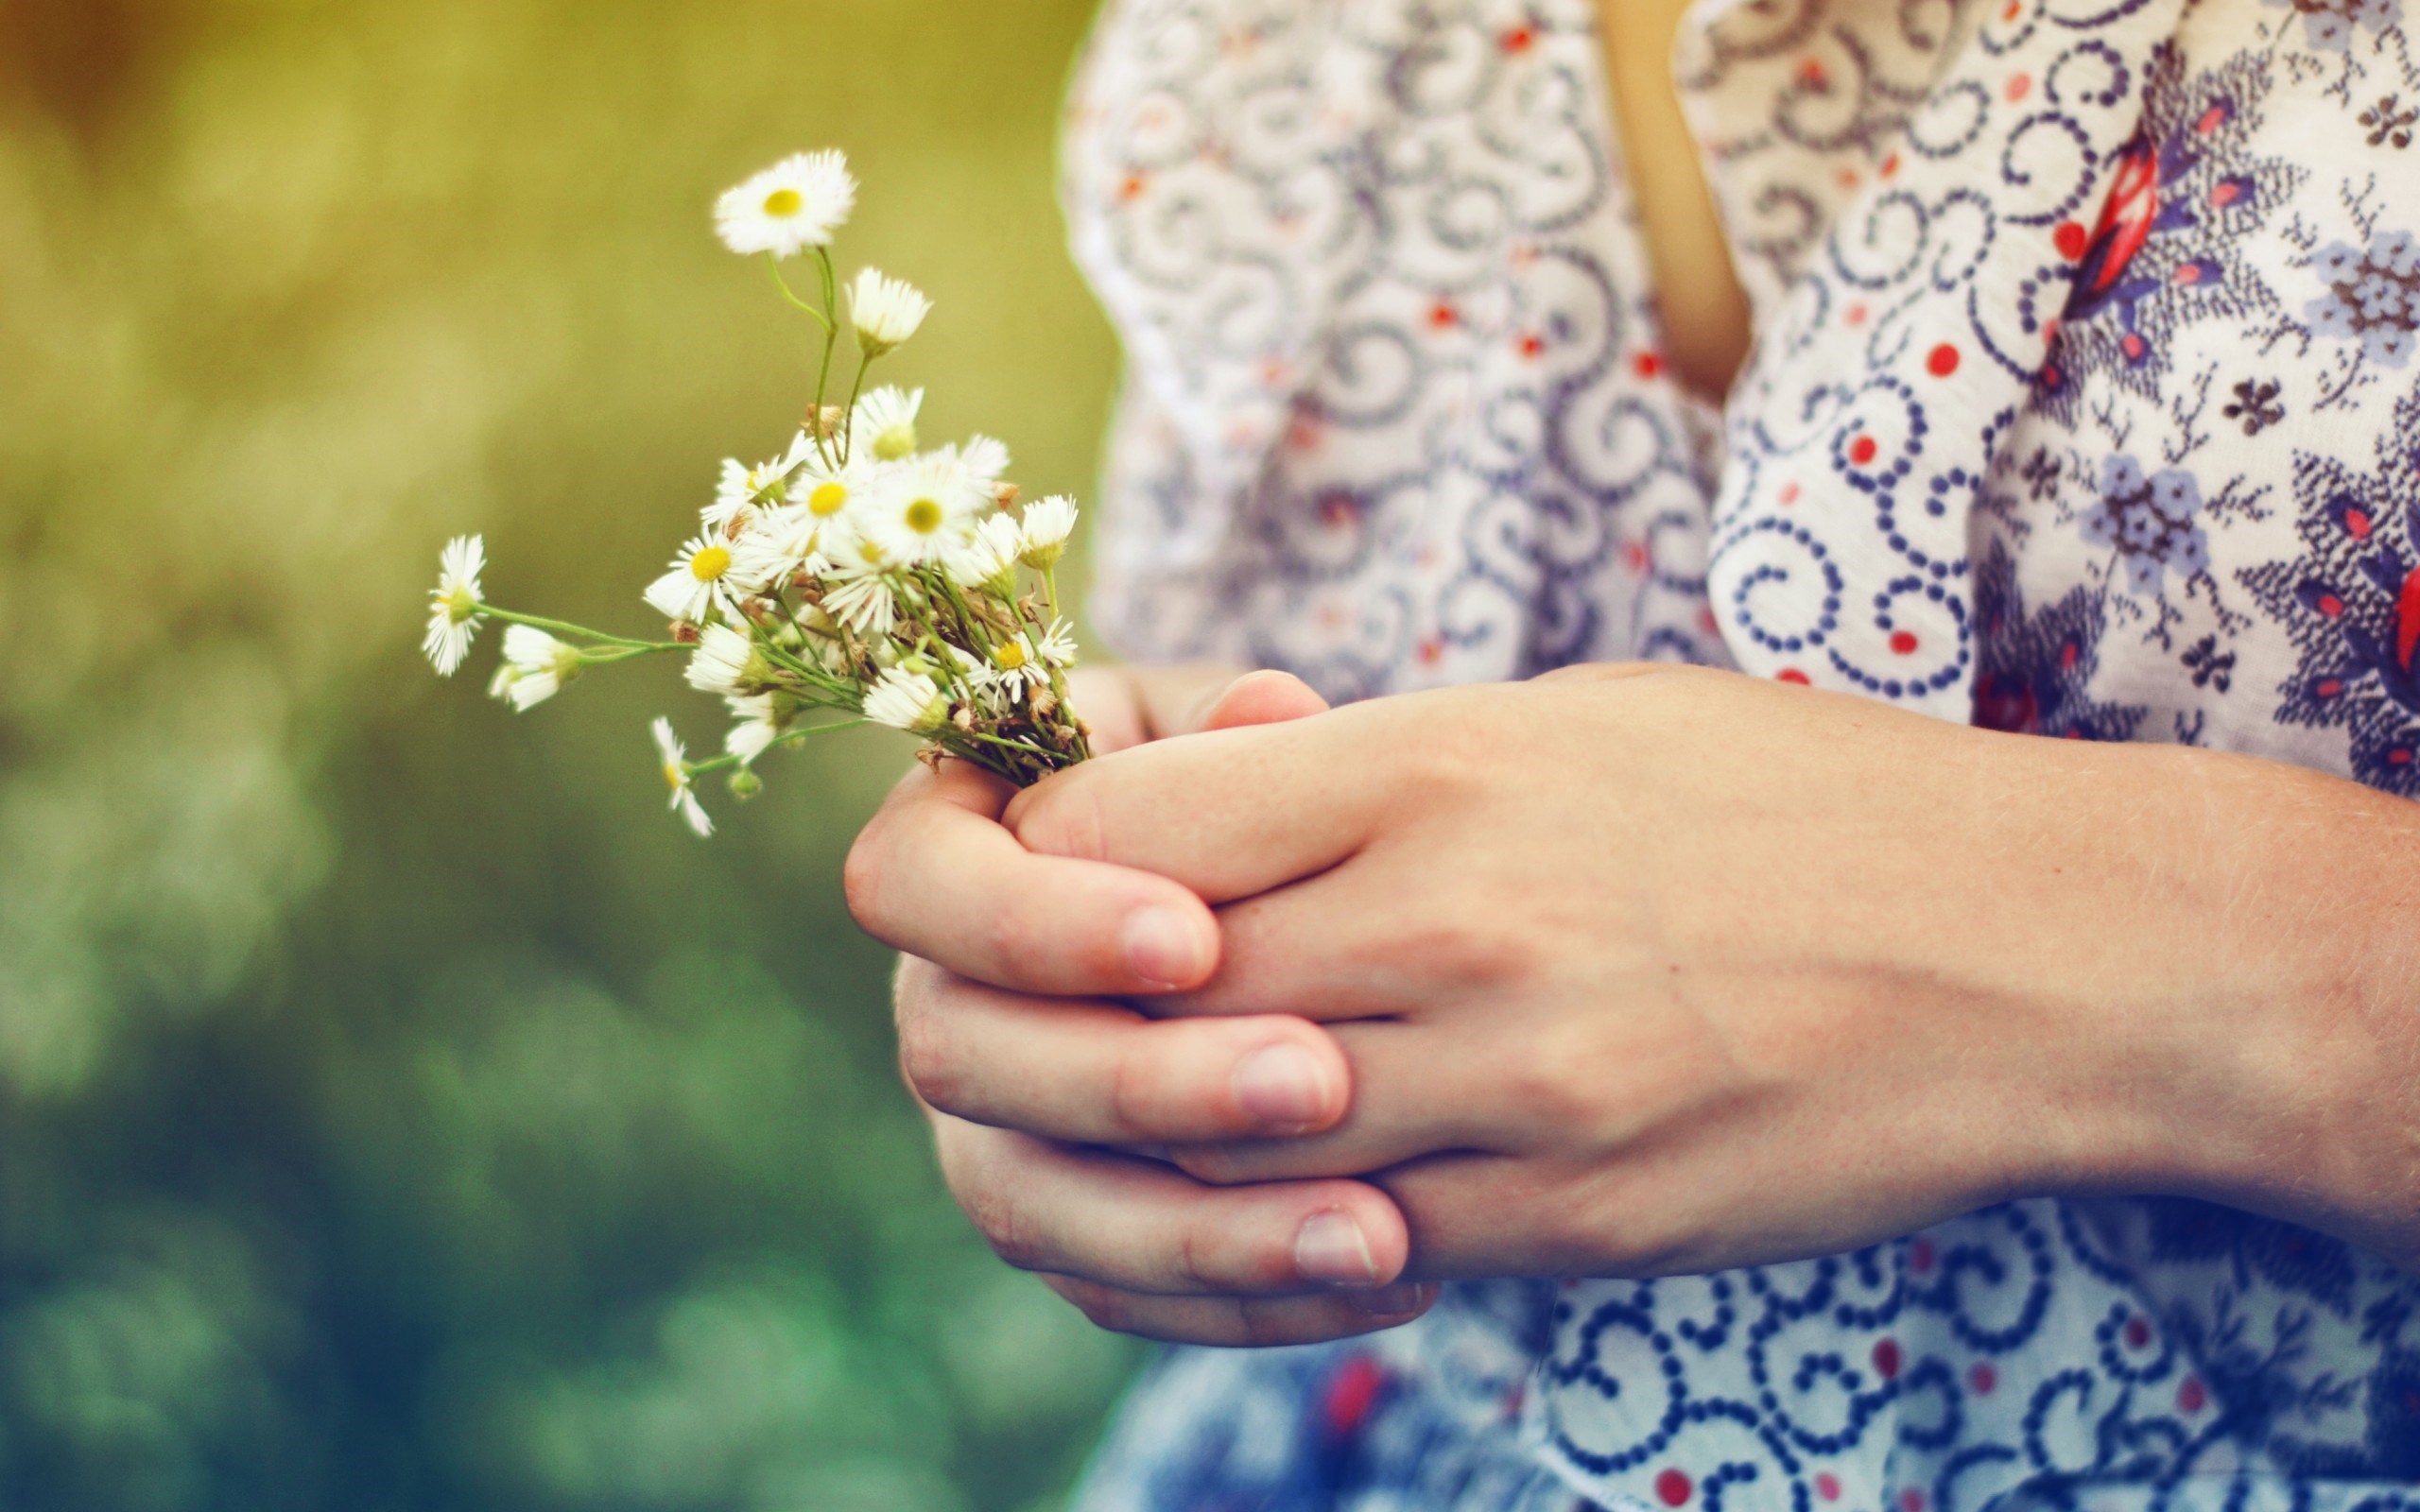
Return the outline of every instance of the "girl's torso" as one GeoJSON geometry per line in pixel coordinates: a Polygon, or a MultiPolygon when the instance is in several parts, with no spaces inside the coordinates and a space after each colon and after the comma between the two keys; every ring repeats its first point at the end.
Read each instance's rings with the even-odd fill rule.
{"type": "MultiPolygon", "coordinates": [[[[1072,106],[1067,189],[1078,250],[1126,338],[1131,366],[1111,450],[1095,617],[1134,655],[1215,655],[1293,668],[1339,697],[1517,676],[1578,660],[1667,655],[1835,687],[2007,730],[2246,749],[2420,795],[2420,411],[2412,358],[2420,315],[2420,75],[2394,0],[1703,0],[1683,25],[1680,101],[1755,317],[1756,342],[1720,414],[1701,395],[1725,349],[1680,352],[1683,305],[1723,286],[1654,274],[1712,261],[1690,248],[1686,194],[1650,190],[1652,92],[1607,89],[1636,51],[1583,0],[1127,0],[1106,17],[1072,106]]],[[[2018,1202],[1855,1255],[1704,1278],[1467,1291],[1415,1331],[1290,1363],[1181,1356],[1178,1369],[1230,1376],[1210,1407],[1146,1396],[1096,1495],[1099,1507],[1434,1505],[1543,1466],[1596,1498],[1743,1511],[1987,1506],[2394,1508],[2420,1469],[2420,1286],[2325,1237],[2184,1201],[2018,1202]],[[1250,1468],[1275,1424],[1296,1449],[1250,1468]],[[1133,1475],[1178,1466],[1147,1496],[1133,1475]]],[[[2345,855],[2345,897],[2362,897],[2364,857],[2345,855]]]]}

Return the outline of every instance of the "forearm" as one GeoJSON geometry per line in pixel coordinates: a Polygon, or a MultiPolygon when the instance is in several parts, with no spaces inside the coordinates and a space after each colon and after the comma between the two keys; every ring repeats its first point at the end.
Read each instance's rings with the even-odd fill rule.
{"type": "Polygon", "coordinates": [[[2051,1179],[2067,1190],[2160,1192],[2199,1196],[2323,1228],[2411,1263],[2420,1181],[2420,967],[2410,943],[2420,893],[2420,808],[2336,778],[2275,763],[2185,747],[2061,747],[2069,798],[2065,857],[2034,881],[2068,895],[2046,912],[2063,921],[2066,942],[2050,978],[2080,1051],[2062,1074],[2073,1135],[2051,1179]]]}

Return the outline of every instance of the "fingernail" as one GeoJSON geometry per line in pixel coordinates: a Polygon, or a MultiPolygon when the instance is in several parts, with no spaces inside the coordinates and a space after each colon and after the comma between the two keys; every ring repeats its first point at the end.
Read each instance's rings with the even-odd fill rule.
{"type": "Polygon", "coordinates": [[[1191,984],[1199,978],[1203,963],[1203,944],[1194,919],[1174,908],[1152,905],[1134,912],[1125,922],[1122,941],[1128,964],[1137,976],[1153,986],[1167,987],[1191,984]]]}
{"type": "Polygon", "coordinates": [[[1312,1214],[1299,1228],[1294,1251],[1298,1273],[1306,1280],[1345,1286],[1367,1287],[1375,1280],[1377,1271],[1374,1258],[1357,1223],[1341,1209],[1330,1209],[1312,1214]]]}
{"type": "Polygon", "coordinates": [[[1317,1057],[1297,1043],[1278,1042],[1253,1051],[1237,1063],[1232,1082],[1238,1105],[1250,1116],[1281,1131],[1299,1131],[1317,1124],[1326,1112],[1329,1093],[1327,1074],[1317,1057]]]}
{"type": "Polygon", "coordinates": [[[1342,1294],[1347,1303],[1357,1311],[1373,1316],[1394,1315],[1418,1312],[1429,1300],[1429,1287],[1424,1283],[1398,1282],[1388,1286],[1348,1291],[1342,1294]]]}

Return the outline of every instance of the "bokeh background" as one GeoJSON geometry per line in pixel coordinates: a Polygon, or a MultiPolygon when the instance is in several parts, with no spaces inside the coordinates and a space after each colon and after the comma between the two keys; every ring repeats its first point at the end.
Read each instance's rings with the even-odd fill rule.
{"type": "Polygon", "coordinates": [[[708,497],[718,458],[774,450],[803,406],[807,331],[708,230],[714,193],[792,149],[843,146],[865,184],[842,253],[914,279],[940,305],[893,372],[930,385],[928,436],[982,428],[1011,439],[1028,490],[1089,491],[1114,345],[1067,263],[1051,184],[1055,114],[1089,0],[0,0],[0,1507],[25,1510],[596,1508],[1017,1512],[1057,1505],[1136,1356],[985,1251],[941,1192],[918,1121],[890,1076],[883,956],[845,918],[837,879],[844,846],[908,754],[895,738],[856,731],[780,762],[746,811],[709,788],[724,833],[700,844],[665,814],[644,723],[661,710],[711,748],[720,722],[668,662],[591,679],[526,717],[480,697],[496,637],[448,684],[414,650],[441,539],[484,531],[499,600],[644,630],[637,594],[708,497]]]}

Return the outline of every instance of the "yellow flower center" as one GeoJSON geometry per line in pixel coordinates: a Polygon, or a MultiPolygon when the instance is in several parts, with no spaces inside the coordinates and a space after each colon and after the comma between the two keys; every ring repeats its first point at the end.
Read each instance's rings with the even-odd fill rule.
{"type": "Polygon", "coordinates": [[[717,579],[728,570],[732,559],[730,551],[719,545],[713,545],[700,550],[692,557],[690,567],[693,576],[700,581],[713,581],[717,579]]]}
{"type": "Polygon", "coordinates": [[[870,540],[860,543],[860,555],[869,565],[879,566],[884,565],[887,560],[888,553],[877,543],[870,540]]]}
{"type": "Polygon", "coordinates": [[[457,586],[444,601],[449,622],[458,625],[471,619],[475,612],[476,601],[466,586],[457,586]]]}
{"type": "Polygon", "coordinates": [[[916,434],[911,424],[894,424],[877,434],[873,441],[873,454],[878,460],[896,461],[912,455],[916,447],[916,434]]]}
{"type": "Polygon", "coordinates": [[[1028,659],[1026,648],[1022,642],[1011,641],[1001,645],[993,653],[993,659],[997,666],[1003,671],[1014,671],[1024,666],[1028,659]]]}
{"type": "Polygon", "coordinates": [[[767,197],[763,204],[764,213],[769,216],[785,219],[798,215],[804,206],[803,198],[796,190],[785,187],[774,191],[767,197]]]}
{"type": "Polygon", "coordinates": [[[669,790],[678,795],[685,785],[686,780],[682,763],[666,761],[661,768],[669,790]]]}
{"type": "Polygon", "coordinates": [[[834,481],[821,484],[809,494],[808,505],[811,512],[819,517],[828,517],[838,512],[845,504],[849,496],[848,490],[843,484],[834,481]]]}
{"type": "Polygon", "coordinates": [[[944,516],[942,506],[936,501],[929,498],[918,498],[908,506],[905,517],[906,523],[910,529],[922,535],[928,535],[941,528],[944,516]]]}

